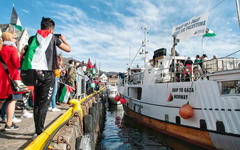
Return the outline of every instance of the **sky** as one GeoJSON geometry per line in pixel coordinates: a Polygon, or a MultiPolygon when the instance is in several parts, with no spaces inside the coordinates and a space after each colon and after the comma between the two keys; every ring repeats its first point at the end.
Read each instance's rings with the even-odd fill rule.
{"type": "MultiPolygon", "coordinates": [[[[129,64],[133,59],[137,53],[141,45],[144,35],[143,28],[147,28],[147,42],[146,46],[148,53],[148,58],[152,59],[154,50],[161,48],[166,48],[169,56],[172,43],[172,28],[186,21],[195,16],[198,16],[206,12],[209,12],[207,27],[216,33],[216,37],[206,38],[203,41],[203,49],[201,43],[201,37],[195,37],[180,41],[176,47],[181,56],[190,56],[192,57],[206,53],[210,59],[215,55],[218,57],[223,57],[240,49],[240,32],[237,15],[235,0],[50,0],[0,0],[0,24],[4,24],[9,23],[13,4],[17,12],[23,27],[28,29],[30,35],[34,35],[40,27],[40,23],[43,16],[52,18],[56,22],[55,33],[59,33],[65,35],[67,41],[71,47],[72,51],[68,53],[59,50],[58,53],[62,53],[64,57],[71,57],[78,60],[87,62],[88,58],[104,71],[113,71],[120,72],[125,71],[129,64]]],[[[139,55],[132,65],[135,66],[138,64],[142,66],[143,60],[139,55]]],[[[232,56],[239,58],[239,53],[232,56]]]]}

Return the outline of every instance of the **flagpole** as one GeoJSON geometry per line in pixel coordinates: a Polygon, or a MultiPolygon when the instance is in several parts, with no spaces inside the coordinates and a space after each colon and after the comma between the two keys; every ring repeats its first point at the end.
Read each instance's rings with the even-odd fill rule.
{"type": "Polygon", "coordinates": [[[74,89],[75,91],[75,88],[65,83],[59,81],[57,82],[68,86],[74,89]]]}

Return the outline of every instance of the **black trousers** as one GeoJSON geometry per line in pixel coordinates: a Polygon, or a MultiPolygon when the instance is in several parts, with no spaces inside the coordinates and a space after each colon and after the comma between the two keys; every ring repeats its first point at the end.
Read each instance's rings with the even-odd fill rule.
{"type": "Polygon", "coordinates": [[[38,135],[42,133],[44,130],[44,126],[45,120],[50,103],[54,87],[55,79],[55,75],[53,71],[42,71],[42,73],[37,75],[41,75],[41,81],[40,79],[36,79],[36,82],[34,86],[35,97],[34,106],[34,116],[35,130],[38,135]]]}

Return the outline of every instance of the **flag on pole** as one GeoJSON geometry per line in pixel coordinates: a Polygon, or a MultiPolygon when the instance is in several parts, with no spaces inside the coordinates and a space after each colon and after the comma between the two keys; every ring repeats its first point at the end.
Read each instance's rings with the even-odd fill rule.
{"type": "Polygon", "coordinates": [[[93,66],[92,64],[92,68],[95,68],[96,64],[96,62],[93,66]]]}
{"type": "Polygon", "coordinates": [[[74,88],[73,88],[68,85],[64,84],[64,86],[62,90],[61,94],[59,98],[59,101],[64,103],[68,103],[69,97],[70,96],[70,92],[74,90],[74,88]]]}
{"type": "Polygon", "coordinates": [[[14,25],[15,28],[22,32],[22,26],[20,20],[14,7],[13,5],[13,7],[11,17],[10,24],[14,25]]]}
{"type": "Polygon", "coordinates": [[[92,65],[91,64],[90,58],[89,57],[88,62],[86,68],[87,73],[88,72],[91,72],[92,65]]]}
{"type": "Polygon", "coordinates": [[[87,65],[87,69],[93,68],[92,67],[91,62],[89,57],[87,65]]]}
{"type": "Polygon", "coordinates": [[[92,64],[91,73],[93,77],[94,78],[95,78],[96,70],[96,62],[93,66],[92,64]]]}
{"type": "Polygon", "coordinates": [[[202,36],[205,37],[213,37],[217,35],[212,31],[213,30],[208,29],[206,29],[206,33],[202,36]]]}

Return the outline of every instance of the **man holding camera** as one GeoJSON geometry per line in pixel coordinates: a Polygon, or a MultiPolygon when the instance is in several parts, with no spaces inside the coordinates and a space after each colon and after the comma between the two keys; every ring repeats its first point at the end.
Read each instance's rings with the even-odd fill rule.
{"type": "Polygon", "coordinates": [[[29,45],[28,52],[26,52],[28,59],[25,57],[21,68],[27,70],[27,67],[36,71],[34,79],[35,79],[34,88],[35,92],[34,111],[34,117],[35,129],[36,133],[35,133],[33,138],[41,134],[44,130],[44,124],[46,116],[51,99],[53,91],[55,78],[54,70],[56,69],[57,65],[57,53],[56,46],[62,50],[70,53],[71,49],[66,40],[64,36],[59,34],[53,34],[55,25],[54,21],[50,18],[44,18],[43,16],[41,23],[41,30],[38,30],[35,36],[30,37],[29,41],[29,45]]]}

